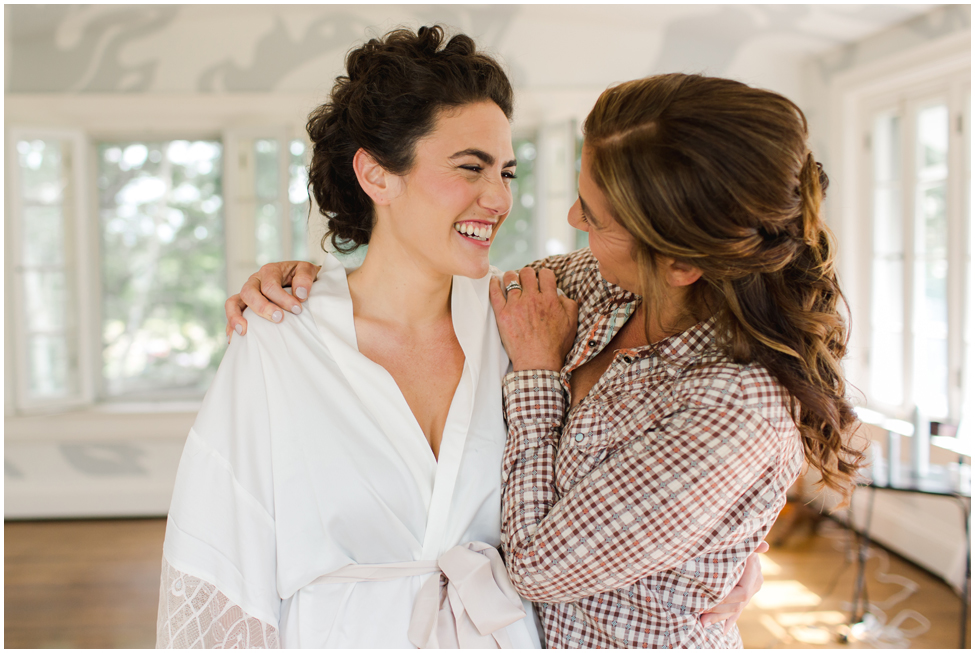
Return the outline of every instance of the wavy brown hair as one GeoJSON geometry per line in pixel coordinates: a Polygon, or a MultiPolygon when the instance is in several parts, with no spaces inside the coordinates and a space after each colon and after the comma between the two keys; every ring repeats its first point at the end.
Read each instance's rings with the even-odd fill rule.
{"type": "Polygon", "coordinates": [[[857,422],[846,389],[841,363],[846,351],[847,324],[839,308],[846,305],[835,273],[833,236],[822,220],[822,204],[828,179],[807,145],[808,129],[804,113],[786,97],[731,80],[670,73],[624,83],[604,91],[584,123],[585,145],[589,150],[593,179],[606,194],[616,218],[636,240],[635,256],[642,270],[644,303],[649,325],[655,297],[660,295],[654,257],[661,255],[698,267],[703,275],[690,289],[688,309],[697,320],[713,314],[720,347],[734,362],[763,365],[787,390],[808,463],[820,472],[823,484],[848,497],[864,455],[849,443],[857,422]]]}
{"type": "Polygon", "coordinates": [[[353,170],[353,159],[359,148],[365,149],[385,170],[399,175],[407,173],[413,166],[416,142],[433,131],[441,111],[483,101],[495,102],[510,121],[513,111],[513,91],[501,64],[488,55],[477,51],[474,41],[464,34],[457,34],[448,40],[443,27],[435,25],[416,30],[396,29],[351,50],[346,57],[346,74],[336,78],[329,101],[315,109],[309,116],[306,128],[313,146],[313,155],[309,170],[309,187],[328,226],[321,247],[330,239],[336,251],[350,252],[369,242],[374,223],[373,203],[360,186],[353,170]]]}

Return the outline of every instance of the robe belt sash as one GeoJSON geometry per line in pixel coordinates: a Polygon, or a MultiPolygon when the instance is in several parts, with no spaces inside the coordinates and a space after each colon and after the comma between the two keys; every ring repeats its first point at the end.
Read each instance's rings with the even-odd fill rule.
{"type": "Polygon", "coordinates": [[[503,628],[527,616],[521,601],[509,579],[501,557],[494,547],[481,541],[451,547],[436,561],[411,561],[399,563],[351,564],[316,579],[312,584],[330,584],[387,580],[440,572],[424,582],[416,597],[408,632],[409,641],[419,648],[511,648],[510,639],[503,628]]]}

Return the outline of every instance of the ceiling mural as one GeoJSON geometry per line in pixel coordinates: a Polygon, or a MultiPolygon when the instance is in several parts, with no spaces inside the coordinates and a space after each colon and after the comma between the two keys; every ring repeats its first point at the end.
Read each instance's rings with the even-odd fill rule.
{"type": "MultiPolygon", "coordinates": [[[[781,58],[792,60],[833,51],[933,10],[925,5],[229,5],[7,5],[8,93],[80,92],[87,93],[205,93],[299,91],[327,92],[333,79],[342,69],[344,54],[354,45],[399,25],[416,26],[438,22],[472,35],[482,48],[502,56],[517,87],[601,87],[618,80],[667,71],[701,72],[761,81],[782,67],[781,58]]],[[[917,19],[917,30],[938,32],[939,26],[917,19]]]]}

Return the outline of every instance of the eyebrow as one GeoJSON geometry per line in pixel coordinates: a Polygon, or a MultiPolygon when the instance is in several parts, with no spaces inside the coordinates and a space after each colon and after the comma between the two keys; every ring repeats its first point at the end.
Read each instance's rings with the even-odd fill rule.
{"type": "MultiPolygon", "coordinates": [[[[479,159],[488,166],[494,165],[496,160],[495,157],[481,150],[474,148],[470,148],[457,152],[449,157],[451,160],[454,159],[466,156],[473,156],[479,159]]],[[[516,159],[512,159],[504,164],[501,168],[516,167],[517,163],[516,159]]]]}
{"type": "Polygon", "coordinates": [[[578,198],[585,214],[588,218],[589,222],[595,224],[598,228],[599,224],[595,218],[593,213],[588,205],[582,197],[580,192],[578,198]]]}

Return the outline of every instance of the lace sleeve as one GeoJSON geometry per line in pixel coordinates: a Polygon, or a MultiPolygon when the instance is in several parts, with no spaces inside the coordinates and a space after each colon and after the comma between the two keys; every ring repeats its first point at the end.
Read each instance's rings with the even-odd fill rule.
{"type": "Polygon", "coordinates": [[[156,648],[260,648],[275,649],[280,648],[276,627],[246,613],[213,585],[193,576],[183,573],[171,566],[164,557],[162,562],[156,648]]]}

